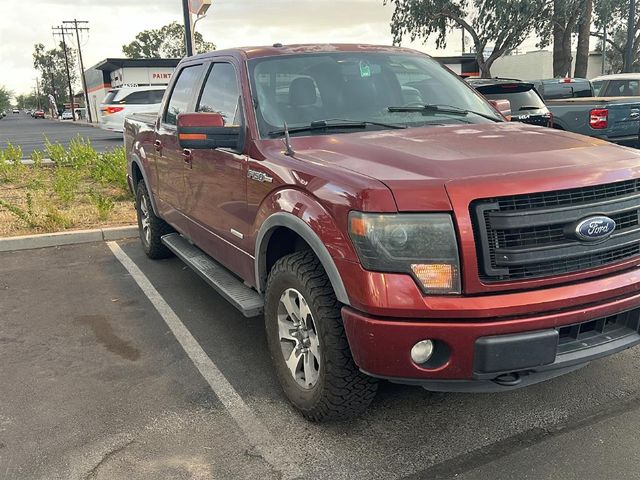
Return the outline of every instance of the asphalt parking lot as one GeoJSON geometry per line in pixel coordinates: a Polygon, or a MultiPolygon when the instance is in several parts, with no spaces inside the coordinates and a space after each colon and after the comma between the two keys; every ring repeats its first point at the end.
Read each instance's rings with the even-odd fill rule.
{"type": "Polygon", "coordinates": [[[579,479],[640,478],[638,425],[640,420],[640,349],[630,350],[595,363],[568,376],[522,390],[499,394],[444,394],[385,383],[370,410],[363,417],[342,423],[310,424],[289,408],[278,386],[270,364],[260,319],[246,320],[176,258],[154,262],[145,257],[137,241],[100,243],[0,254],[0,479],[183,479],[236,478],[428,479],[449,478],[478,479],[579,479]]]}
{"type": "Polygon", "coordinates": [[[60,143],[68,147],[69,141],[78,135],[90,140],[95,148],[100,151],[108,150],[122,145],[122,135],[97,128],[82,122],[62,121],[47,119],[35,119],[27,114],[9,114],[4,119],[0,120],[0,148],[5,148],[8,142],[22,147],[24,158],[29,158],[34,150],[44,151],[45,137],[52,143],[60,143]]]}

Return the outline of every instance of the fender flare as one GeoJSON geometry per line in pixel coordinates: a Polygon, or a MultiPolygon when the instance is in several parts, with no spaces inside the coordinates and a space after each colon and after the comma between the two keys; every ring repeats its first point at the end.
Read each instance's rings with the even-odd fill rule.
{"type": "MultiPolygon", "coordinates": [[[[153,212],[157,217],[158,213],[157,209],[154,195],[150,188],[150,184],[147,176],[146,171],[141,160],[136,153],[131,153],[130,156],[132,167],[135,163],[141,173],[143,181],[145,182],[151,203],[151,205],[153,212]]],[[[133,192],[135,197],[137,185],[133,185],[133,192]]],[[[133,174],[133,167],[131,171],[133,174]]],[[[133,184],[133,177],[132,182],[133,184]]]]}
{"type": "Polygon", "coordinates": [[[263,223],[256,238],[255,274],[258,291],[263,294],[266,283],[266,250],[271,236],[278,227],[284,227],[293,231],[306,241],[320,261],[328,276],[338,300],[345,305],[350,305],[350,303],[344,284],[333,259],[324,244],[310,226],[300,218],[292,214],[283,212],[277,212],[268,217],[263,223]]]}

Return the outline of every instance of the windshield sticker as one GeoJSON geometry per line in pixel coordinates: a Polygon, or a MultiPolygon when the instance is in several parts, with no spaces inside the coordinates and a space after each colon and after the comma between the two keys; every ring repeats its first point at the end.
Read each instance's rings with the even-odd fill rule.
{"type": "Polygon", "coordinates": [[[368,62],[362,61],[361,60],[359,64],[360,68],[360,74],[361,78],[366,78],[371,77],[372,73],[371,72],[371,67],[368,62]]]}

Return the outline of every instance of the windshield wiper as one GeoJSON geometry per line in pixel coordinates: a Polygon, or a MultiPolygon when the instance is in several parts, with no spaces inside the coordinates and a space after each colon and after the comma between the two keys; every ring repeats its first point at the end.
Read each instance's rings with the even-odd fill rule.
{"type": "MultiPolygon", "coordinates": [[[[329,119],[327,120],[320,120],[311,122],[309,125],[296,127],[291,127],[287,129],[290,134],[310,131],[332,129],[332,128],[361,129],[365,129],[370,125],[393,129],[404,129],[408,127],[402,125],[371,121],[358,121],[338,119],[329,119]]],[[[268,135],[272,137],[280,136],[285,134],[285,128],[268,132],[268,135]]]]}
{"type": "Polygon", "coordinates": [[[539,110],[544,107],[536,106],[523,106],[519,108],[519,111],[532,110],[539,110]]]}
{"type": "Polygon", "coordinates": [[[500,122],[501,120],[491,115],[458,107],[448,105],[426,104],[424,105],[398,106],[392,106],[388,107],[388,112],[416,112],[425,115],[432,113],[440,113],[445,114],[466,116],[472,114],[491,120],[495,122],[500,122]]]}

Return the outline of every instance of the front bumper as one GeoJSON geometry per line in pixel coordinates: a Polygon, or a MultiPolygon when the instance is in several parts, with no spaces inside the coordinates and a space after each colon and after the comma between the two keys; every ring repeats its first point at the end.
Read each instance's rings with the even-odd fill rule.
{"type": "Polygon", "coordinates": [[[393,319],[369,316],[346,306],[342,311],[345,329],[355,362],[364,373],[399,383],[417,384],[434,391],[496,391],[517,388],[539,382],[577,369],[591,361],[640,344],[640,293],[635,295],[590,306],[526,317],[505,318],[497,320],[435,320],[393,319]],[[410,352],[414,344],[425,339],[432,339],[436,345],[435,361],[421,366],[411,361],[410,352]]]}

